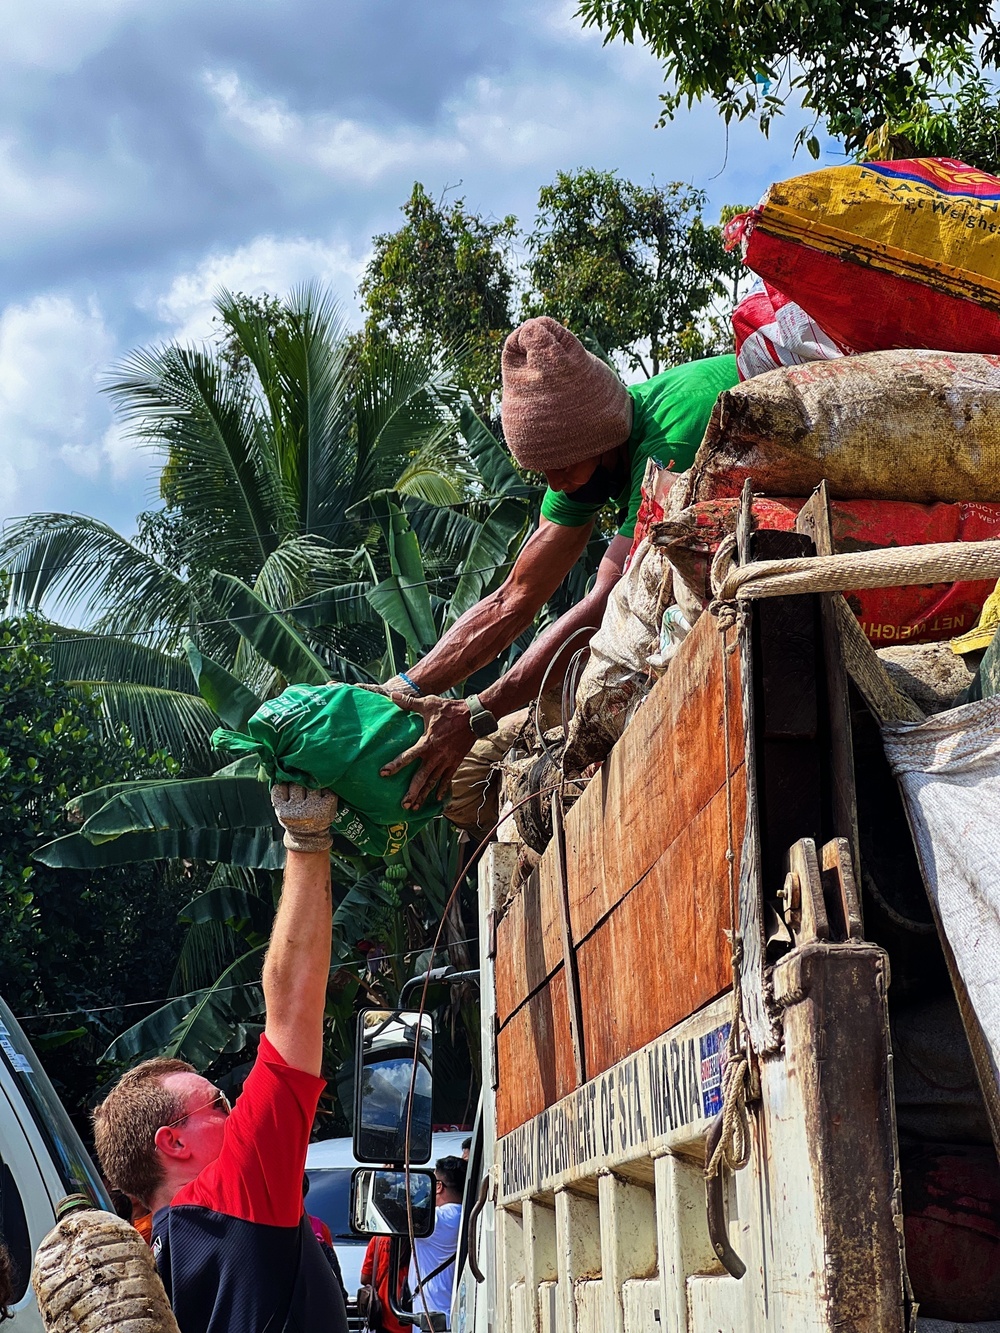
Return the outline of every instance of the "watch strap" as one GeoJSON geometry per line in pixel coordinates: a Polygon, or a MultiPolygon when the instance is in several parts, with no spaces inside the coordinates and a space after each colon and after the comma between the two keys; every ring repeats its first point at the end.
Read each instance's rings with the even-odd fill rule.
{"type": "Polygon", "coordinates": [[[473,694],[466,697],[465,701],[469,709],[471,730],[479,739],[490,735],[497,731],[499,725],[495,717],[482,703],[478,695],[473,694]]]}

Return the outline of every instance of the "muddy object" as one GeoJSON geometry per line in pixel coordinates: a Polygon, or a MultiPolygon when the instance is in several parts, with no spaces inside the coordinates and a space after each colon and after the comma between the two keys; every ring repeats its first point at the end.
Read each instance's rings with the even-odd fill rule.
{"type": "Polygon", "coordinates": [[[913,700],[927,715],[938,713],[962,704],[975,674],[961,656],[955,655],[948,642],[918,645],[900,645],[877,650],[877,654],[894,685],[913,700]]]}
{"type": "Polygon", "coordinates": [[[584,784],[580,782],[564,782],[560,764],[566,743],[560,727],[544,733],[545,748],[538,744],[530,755],[504,762],[504,797],[515,804],[513,819],[522,842],[535,853],[543,854],[552,836],[552,788],[562,784],[564,809],[569,809],[582,792],[584,784]]]}
{"type": "Polygon", "coordinates": [[[1000,500],[1000,358],[978,354],[910,350],[873,352],[859,356],[787,367],[760,375],[720,395],[690,473],[691,502],[739,495],[746,479],[767,495],[807,496],[825,477],[831,497],[933,501],[993,502],[1000,500]]]}
{"type": "Polygon", "coordinates": [[[113,1214],[91,1208],[64,1216],[42,1241],[35,1256],[31,1280],[46,1333],[180,1333],[149,1247],[131,1224],[113,1214]]]}
{"type": "Polygon", "coordinates": [[[646,539],[636,549],[628,569],[612,590],[599,628],[590,641],[590,655],[576,691],[574,714],[569,727],[566,758],[567,772],[578,772],[593,763],[604,760],[661,672],[653,668],[648,659],[658,651],[663,610],[673,602],[671,567],[665,552],[646,539]]]}
{"type": "Polygon", "coordinates": [[[994,1147],[938,1144],[901,1152],[901,1166],[906,1262],[914,1294],[923,1317],[969,1323],[1000,1319],[1000,1172],[994,1147]]]}

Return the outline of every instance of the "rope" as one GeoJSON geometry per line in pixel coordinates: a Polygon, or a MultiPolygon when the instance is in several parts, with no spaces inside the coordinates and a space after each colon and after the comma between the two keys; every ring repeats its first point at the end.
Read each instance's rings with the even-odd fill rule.
{"type": "Polygon", "coordinates": [[[877,549],[871,551],[780,560],[758,561],[735,566],[735,541],[729,538],[721,544],[712,568],[713,599],[709,610],[719,618],[720,630],[732,626],[736,603],[741,600],[847,590],[996,579],[1000,574],[1000,541],[945,543],[877,549]]]}
{"type": "Polygon", "coordinates": [[[742,974],[743,946],[739,930],[733,828],[733,810],[728,658],[738,645],[725,643],[726,629],[719,620],[722,679],[727,839],[726,858],[731,925],[730,936],[732,948],[732,1012],[727,1047],[727,1057],[722,1079],[722,1132],[718,1143],[705,1168],[705,1177],[710,1180],[725,1166],[734,1172],[748,1164],[750,1153],[750,1135],[747,1103],[750,1068],[743,1028],[742,1007],[742,974]]]}

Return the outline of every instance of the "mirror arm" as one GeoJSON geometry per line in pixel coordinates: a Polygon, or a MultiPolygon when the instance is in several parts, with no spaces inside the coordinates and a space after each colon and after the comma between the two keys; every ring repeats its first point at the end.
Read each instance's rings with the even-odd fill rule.
{"type": "Polygon", "coordinates": [[[398,1006],[401,1010],[406,1008],[406,1001],[411,989],[423,986],[425,979],[429,985],[437,983],[456,984],[472,981],[478,985],[480,980],[480,972],[479,968],[462,971],[455,971],[450,964],[431,969],[408,980],[403,985],[399,994],[398,1006]]]}
{"type": "Polygon", "coordinates": [[[393,1235],[390,1240],[389,1281],[386,1288],[388,1299],[389,1308],[392,1314],[401,1324],[414,1325],[418,1320],[413,1312],[404,1310],[397,1304],[396,1293],[401,1251],[401,1237],[393,1235]]]}

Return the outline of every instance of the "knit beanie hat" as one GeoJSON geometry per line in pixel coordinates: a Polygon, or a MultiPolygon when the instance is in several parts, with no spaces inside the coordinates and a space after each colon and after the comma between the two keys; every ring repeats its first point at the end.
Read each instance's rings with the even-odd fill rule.
{"type": "Polygon", "coordinates": [[[611,367],[586,350],[576,336],[553,318],[542,316],[525,321],[507,337],[502,354],[502,422],[505,439],[516,460],[527,469],[541,471],[568,467],[625,443],[632,429],[632,400],[611,367]]]}

